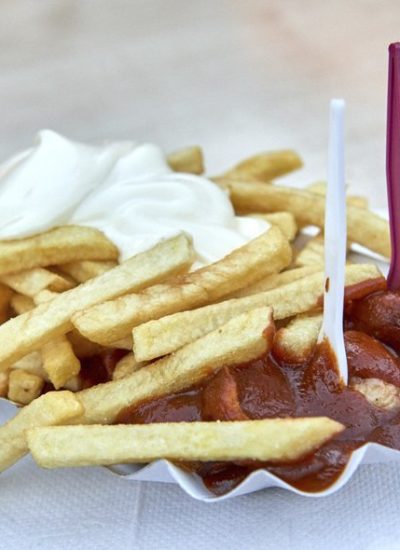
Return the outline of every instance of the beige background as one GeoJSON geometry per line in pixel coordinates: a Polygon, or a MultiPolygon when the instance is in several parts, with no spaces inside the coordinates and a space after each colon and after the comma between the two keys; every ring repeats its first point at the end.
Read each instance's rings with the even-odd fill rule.
{"type": "Polygon", "coordinates": [[[335,0],[287,0],[282,2],[270,0],[214,1],[151,0],[0,0],[0,159],[30,144],[38,128],[49,127],[77,139],[95,141],[106,139],[129,138],[159,142],[167,151],[193,142],[204,145],[209,171],[217,170],[245,155],[268,148],[295,147],[304,155],[306,170],[288,179],[295,184],[302,184],[324,176],[326,157],[328,100],[333,96],[343,96],[347,101],[347,172],[349,181],[372,198],[378,207],[384,204],[384,158],[387,43],[400,38],[400,3],[395,0],[335,0]]]}

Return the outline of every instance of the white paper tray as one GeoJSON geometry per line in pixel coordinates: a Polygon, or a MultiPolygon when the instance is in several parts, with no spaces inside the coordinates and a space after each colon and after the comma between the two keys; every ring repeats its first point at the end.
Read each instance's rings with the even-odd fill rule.
{"type": "MultiPolygon", "coordinates": [[[[135,465],[120,465],[106,468],[111,472],[129,481],[139,481],[173,483],[178,484],[187,495],[204,502],[216,502],[272,487],[282,488],[296,494],[314,498],[331,495],[344,486],[351,478],[360,464],[380,464],[390,462],[400,462],[400,451],[394,450],[379,444],[369,443],[353,452],[351,458],[340,477],[328,489],[318,492],[310,493],[299,490],[275,476],[264,470],[254,471],[234,489],[222,496],[216,496],[207,489],[198,475],[187,472],[166,460],[159,460],[145,466],[135,465]]],[[[351,260],[358,263],[368,261],[372,258],[385,275],[388,269],[388,264],[381,261],[379,257],[360,247],[353,247],[357,252],[351,253],[351,260]]],[[[16,413],[16,406],[4,399],[0,399],[0,422],[4,422],[16,413]]],[[[386,213],[378,212],[381,216],[386,213]]]]}

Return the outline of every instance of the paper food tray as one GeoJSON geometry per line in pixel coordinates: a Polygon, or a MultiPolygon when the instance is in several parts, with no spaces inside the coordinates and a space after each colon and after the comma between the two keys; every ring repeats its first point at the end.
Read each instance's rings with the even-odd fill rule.
{"type": "MultiPolygon", "coordinates": [[[[312,493],[299,490],[265,470],[258,470],[253,472],[235,488],[222,496],[217,496],[208,490],[199,476],[188,472],[178,467],[166,460],[158,460],[148,465],[119,465],[105,468],[112,473],[129,481],[161,482],[178,484],[187,495],[204,502],[217,502],[242,495],[273,487],[281,488],[302,496],[315,498],[331,495],[343,487],[351,478],[360,464],[381,464],[391,462],[400,462],[400,451],[392,449],[376,443],[367,443],[352,453],[350,460],[340,476],[330,487],[322,491],[312,493]]],[[[371,257],[385,275],[388,270],[388,264],[382,261],[375,255],[357,245],[349,258],[354,262],[361,263],[371,257]]],[[[0,422],[3,423],[16,413],[17,407],[6,399],[0,399],[0,422]]],[[[381,215],[387,216],[386,212],[376,211],[381,215]]]]}
{"type": "MultiPolygon", "coordinates": [[[[342,474],[333,485],[323,491],[310,493],[299,490],[275,476],[264,470],[259,470],[252,473],[234,489],[222,496],[216,496],[205,487],[200,477],[190,473],[178,467],[166,460],[159,460],[145,466],[137,465],[120,465],[105,468],[114,474],[128,481],[139,481],[173,483],[178,484],[187,495],[204,502],[216,502],[272,487],[282,488],[299,495],[316,498],[330,495],[342,488],[351,478],[360,464],[381,464],[391,462],[400,462],[400,451],[395,450],[375,443],[369,443],[353,452],[352,456],[342,474]]],[[[4,422],[13,416],[17,410],[17,406],[4,399],[0,399],[0,422],[4,422]]]]}
{"type": "MultiPolygon", "coordinates": [[[[353,452],[347,465],[338,479],[328,488],[322,491],[312,493],[299,490],[265,470],[254,471],[234,489],[222,496],[217,496],[208,490],[199,476],[185,471],[166,460],[159,460],[146,466],[125,465],[109,467],[111,471],[129,481],[165,482],[178,484],[185,493],[198,500],[205,502],[216,502],[265,489],[275,487],[285,489],[296,494],[314,498],[327,496],[334,493],[343,487],[351,478],[360,464],[381,464],[391,462],[400,462],[400,451],[392,449],[376,443],[368,443],[353,452]]],[[[372,259],[386,276],[388,269],[388,264],[359,245],[353,245],[354,251],[350,256],[351,261],[359,263],[365,262],[368,257],[372,259]]]]}

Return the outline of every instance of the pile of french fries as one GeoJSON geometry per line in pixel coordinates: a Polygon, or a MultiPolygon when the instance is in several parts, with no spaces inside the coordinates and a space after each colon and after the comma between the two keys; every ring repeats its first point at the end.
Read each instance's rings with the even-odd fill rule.
{"type": "MultiPolygon", "coordinates": [[[[294,151],[280,151],[253,156],[212,180],[229,194],[237,214],[264,218],[271,226],[265,233],[213,264],[191,271],[195,255],[190,237],[183,233],[119,264],[117,248],[100,232],[89,227],[65,226],[25,239],[0,242],[0,395],[22,406],[17,415],[0,428],[0,472],[30,451],[39,465],[49,467],[148,462],[159,458],[194,461],[230,461],[247,459],[274,462],[296,460],[316,449],[343,429],[343,425],[326,417],[226,422],[171,423],[140,425],[113,425],[121,409],[192,387],[221,368],[246,362],[268,353],[274,341],[275,348],[295,363],[306,359],[312,352],[320,328],[324,278],[323,237],[325,184],[318,183],[302,190],[274,184],[274,179],[302,166],[301,158],[294,151]],[[110,381],[82,390],[80,372],[82,359],[116,348],[128,351],[117,364],[110,381]],[[305,226],[316,226],[320,232],[299,250],[296,238],[305,226]],[[285,321],[284,326],[275,332],[274,321],[285,321]]],[[[370,211],[364,198],[348,196],[348,243],[358,243],[387,258],[390,254],[388,223],[370,211]]],[[[175,171],[203,174],[203,153],[198,146],[176,152],[167,158],[175,171]]],[[[383,277],[374,263],[367,263],[346,266],[346,286],[383,277]]]]}

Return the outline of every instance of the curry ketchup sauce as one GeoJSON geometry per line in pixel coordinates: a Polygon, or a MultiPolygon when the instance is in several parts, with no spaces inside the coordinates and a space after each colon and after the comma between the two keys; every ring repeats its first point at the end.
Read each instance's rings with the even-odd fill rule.
{"type": "Polygon", "coordinates": [[[80,376],[82,383],[82,389],[88,388],[101,383],[107,382],[112,379],[112,375],[116,365],[120,359],[122,359],[128,352],[127,350],[119,349],[109,349],[111,350],[106,350],[96,355],[81,359],[81,367],[80,376]]]}
{"type": "MultiPolygon", "coordinates": [[[[338,375],[336,360],[328,343],[323,342],[316,347],[312,356],[306,363],[294,366],[286,363],[281,354],[275,358],[273,345],[269,354],[247,363],[221,369],[198,386],[181,392],[143,403],[135,407],[122,410],[116,423],[138,423],[213,420],[235,420],[288,417],[327,416],[342,423],[346,427],[342,432],[315,452],[294,463],[278,464],[243,461],[239,463],[211,463],[181,464],[202,477],[208,488],[216,494],[222,494],[230,490],[255,469],[264,468],[300,489],[312,492],[323,490],[334,482],[342,472],[352,451],[371,440],[400,450],[400,409],[384,410],[370,404],[361,393],[343,384],[338,375]]],[[[355,285],[347,291],[345,311],[345,343],[350,377],[377,378],[400,387],[400,360],[395,352],[384,345],[390,341],[392,348],[399,349],[393,342],[400,327],[400,294],[384,291],[384,284],[380,279],[368,284],[355,285]]]]}

